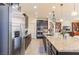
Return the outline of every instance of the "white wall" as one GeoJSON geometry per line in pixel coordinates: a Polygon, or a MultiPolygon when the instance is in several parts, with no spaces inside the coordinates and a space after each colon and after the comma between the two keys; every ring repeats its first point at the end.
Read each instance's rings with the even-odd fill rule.
{"type": "Polygon", "coordinates": [[[35,40],[36,36],[36,19],[34,18],[29,18],[28,23],[28,33],[31,33],[33,39],[34,38],[35,40]]]}
{"type": "Polygon", "coordinates": [[[13,12],[12,15],[12,39],[14,36],[14,31],[18,31],[17,30],[21,31],[21,32],[24,37],[25,25],[25,19],[23,15],[19,12],[13,12]]]}

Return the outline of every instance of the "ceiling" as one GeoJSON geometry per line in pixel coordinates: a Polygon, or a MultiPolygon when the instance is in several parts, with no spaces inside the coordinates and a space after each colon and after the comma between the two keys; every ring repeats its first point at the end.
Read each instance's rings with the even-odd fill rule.
{"type": "MultiPolygon", "coordinates": [[[[56,18],[59,19],[61,17],[64,17],[65,19],[68,18],[70,19],[72,17],[71,14],[73,10],[74,12],[74,4],[70,3],[67,3],[63,4],[62,8],[59,3],[22,3],[20,4],[21,8],[21,11],[26,13],[29,17],[33,17],[36,18],[37,17],[41,17],[46,18],[50,16],[50,14],[49,16],[50,12],[55,11],[56,18]],[[37,7],[35,10],[34,6],[38,6],[37,7]],[[54,6],[57,8],[52,8],[54,6]],[[63,16],[61,16],[61,15],[62,15],[63,16]]],[[[75,5],[75,9],[79,14],[79,4],[76,3],[75,5]]],[[[77,17],[78,17],[78,16],[77,15],[77,17]]]]}

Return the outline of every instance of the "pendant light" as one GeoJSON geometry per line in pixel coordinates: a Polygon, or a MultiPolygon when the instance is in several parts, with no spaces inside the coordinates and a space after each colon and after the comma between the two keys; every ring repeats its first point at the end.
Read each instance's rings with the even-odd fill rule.
{"type": "Polygon", "coordinates": [[[61,10],[61,16],[60,14],[61,18],[60,16],[60,21],[63,22],[63,18],[62,17],[63,13],[63,9],[62,8],[63,4],[60,4],[61,10]]]}
{"type": "Polygon", "coordinates": [[[54,23],[56,20],[55,15],[55,11],[52,11],[52,19],[54,23]]]}
{"type": "Polygon", "coordinates": [[[73,16],[77,16],[77,12],[75,6],[75,2],[74,4],[74,10],[71,15],[73,16]]]}

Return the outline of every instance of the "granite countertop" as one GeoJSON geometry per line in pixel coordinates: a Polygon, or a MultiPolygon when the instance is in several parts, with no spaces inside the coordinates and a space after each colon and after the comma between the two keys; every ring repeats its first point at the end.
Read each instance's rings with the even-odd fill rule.
{"type": "Polygon", "coordinates": [[[48,36],[44,34],[45,36],[53,45],[59,52],[79,52],[79,40],[77,40],[73,37],[69,37],[68,39],[64,39],[63,37],[49,36],[48,36]]]}

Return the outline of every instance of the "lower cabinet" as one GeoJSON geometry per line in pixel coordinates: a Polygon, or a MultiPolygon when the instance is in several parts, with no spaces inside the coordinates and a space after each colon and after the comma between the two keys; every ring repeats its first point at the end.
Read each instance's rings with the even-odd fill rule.
{"type": "Polygon", "coordinates": [[[25,38],[25,51],[27,49],[31,41],[31,34],[30,34],[26,37],[25,38]]]}
{"type": "Polygon", "coordinates": [[[43,40],[45,51],[48,55],[56,55],[57,54],[57,50],[56,49],[47,38],[44,38],[43,40]]]}

